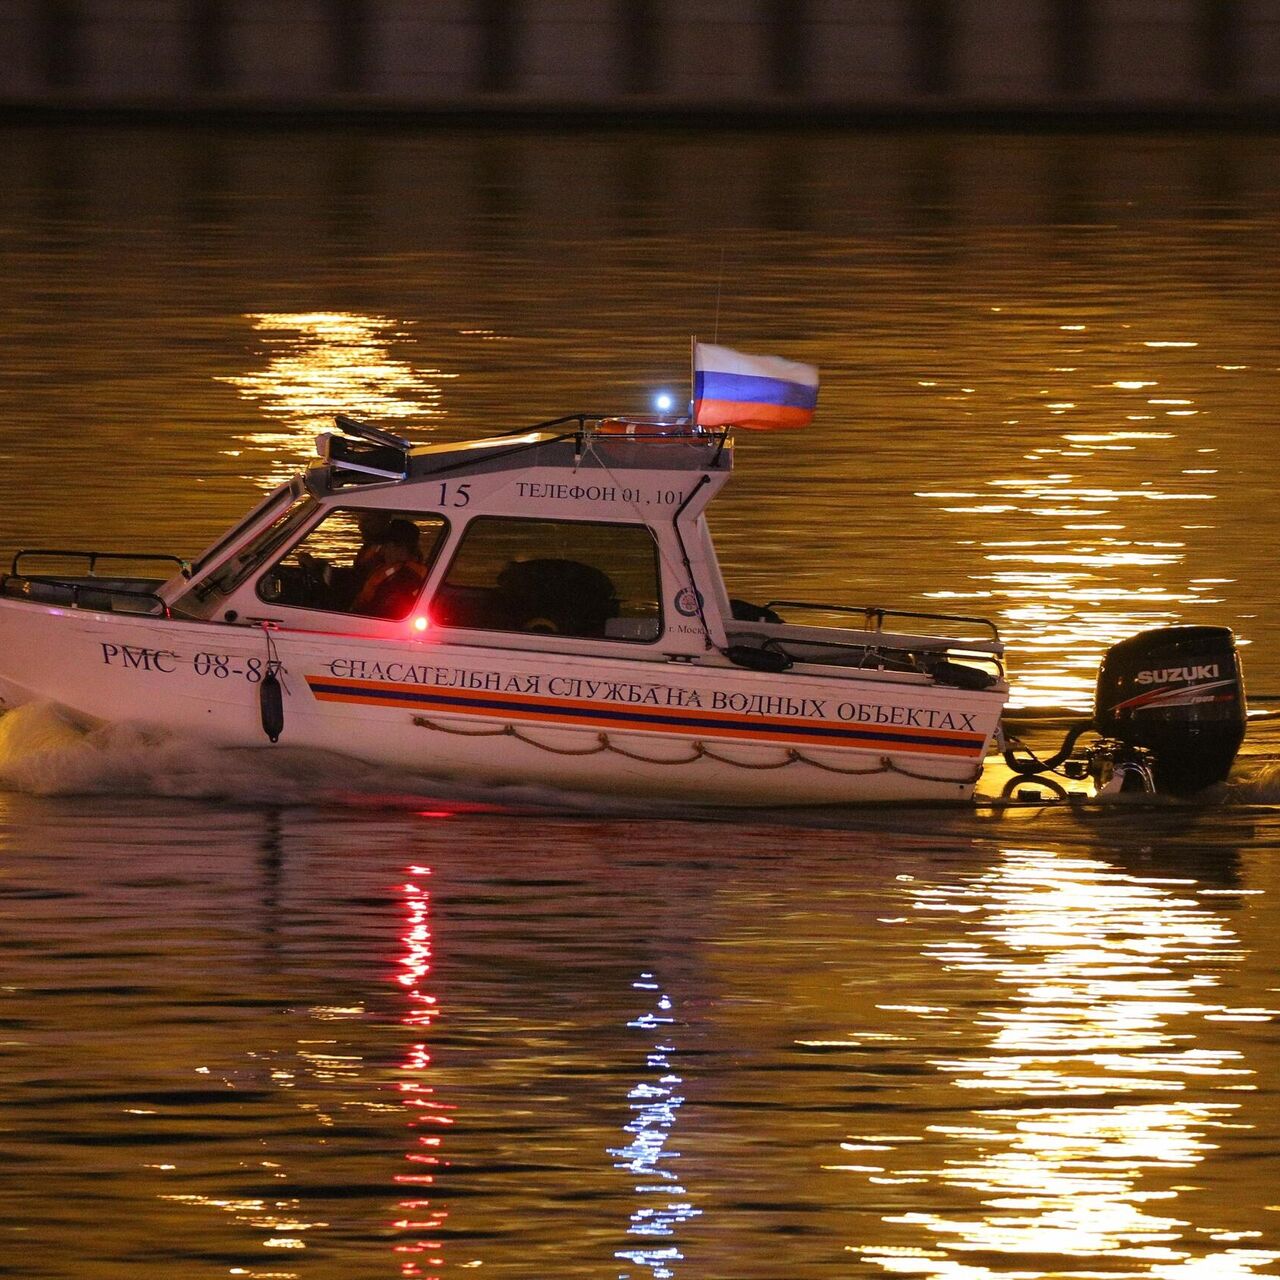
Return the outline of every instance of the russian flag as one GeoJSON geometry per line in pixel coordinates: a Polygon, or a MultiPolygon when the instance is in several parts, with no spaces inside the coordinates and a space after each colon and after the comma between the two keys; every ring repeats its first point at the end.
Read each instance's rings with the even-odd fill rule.
{"type": "Polygon", "coordinates": [[[755,429],[797,428],[809,424],[815,413],[819,382],[817,367],[777,357],[747,355],[719,346],[695,341],[693,353],[694,389],[694,423],[706,427],[734,426],[755,429]]]}

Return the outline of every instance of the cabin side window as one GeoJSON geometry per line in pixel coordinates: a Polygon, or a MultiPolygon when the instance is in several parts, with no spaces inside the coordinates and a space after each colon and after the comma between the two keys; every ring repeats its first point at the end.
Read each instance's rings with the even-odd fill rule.
{"type": "Polygon", "coordinates": [[[437,516],[369,508],[333,510],[258,580],[258,596],[267,603],[389,619],[406,618],[416,602],[447,529],[447,521],[437,516]]]}
{"type": "Polygon", "coordinates": [[[478,516],[467,526],[446,576],[429,605],[432,621],[445,626],[610,639],[651,643],[662,635],[657,544],[647,526],[478,516]]]}

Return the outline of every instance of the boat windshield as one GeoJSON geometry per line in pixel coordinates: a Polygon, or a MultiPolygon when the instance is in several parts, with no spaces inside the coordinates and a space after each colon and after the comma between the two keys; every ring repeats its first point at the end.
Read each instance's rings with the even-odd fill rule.
{"type": "Polygon", "coordinates": [[[295,476],[269,493],[250,511],[206,549],[193,561],[189,577],[196,581],[209,565],[213,563],[248,529],[254,526],[271,510],[284,509],[291,500],[296,500],[302,493],[303,477],[295,476]]]}
{"type": "Polygon", "coordinates": [[[194,585],[191,593],[201,602],[215,594],[228,595],[257,568],[265,562],[305,524],[318,508],[319,502],[308,494],[301,497],[206,578],[194,585]]]}

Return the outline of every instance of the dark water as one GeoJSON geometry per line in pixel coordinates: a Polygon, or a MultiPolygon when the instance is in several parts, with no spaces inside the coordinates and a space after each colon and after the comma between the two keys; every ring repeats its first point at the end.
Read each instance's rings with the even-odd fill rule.
{"type": "MultiPolygon", "coordinates": [[[[288,752],[220,753],[127,728],[85,735],[39,707],[0,719],[0,1276],[333,1279],[451,1275],[707,1280],[905,1275],[951,1280],[1095,1277],[1213,1280],[1280,1273],[1277,847],[1280,735],[1259,720],[1234,783],[1202,805],[1011,811],[644,817],[537,793],[464,793],[288,752]]],[[[0,381],[0,546],[84,544],[193,552],[299,461],[335,409],[368,414],[418,437],[462,437],[579,409],[643,410],[657,388],[686,394],[688,334],[816,362],[824,379],[819,421],[808,433],[747,439],[714,527],[735,590],[990,613],[1011,642],[1020,701],[1085,705],[1098,653],[1120,635],[1176,619],[1234,626],[1255,696],[1280,692],[1280,617],[1274,587],[1280,153],[1270,137],[1106,137],[70,131],[0,130],[0,277],[5,355],[0,381]]]]}

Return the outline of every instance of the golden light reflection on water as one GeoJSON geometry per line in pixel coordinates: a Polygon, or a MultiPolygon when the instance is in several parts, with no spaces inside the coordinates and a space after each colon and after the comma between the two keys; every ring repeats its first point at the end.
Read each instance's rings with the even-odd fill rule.
{"type": "MultiPolygon", "coordinates": [[[[330,1223],[309,1221],[300,1215],[303,1202],[294,1198],[270,1199],[252,1197],[244,1198],[217,1197],[198,1194],[162,1195],[161,1200],[187,1205],[218,1210],[230,1215],[233,1220],[262,1235],[261,1246],[266,1249],[285,1250],[302,1250],[306,1247],[301,1233],[318,1228],[326,1228],[330,1223]]],[[[247,1277],[251,1280],[298,1280],[299,1272],[237,1267],[231,1267],[226,1274],[247,1277]]]]}
{"type": "Polygon", "coordinates": [[[251,479],[269,489],[291,476],[312,453],[315,433],[332,428],[335,413],[344,413],[394,427],[395,420],[440,417],[443,381],[454,376],[435,369],[419,369],[391,354],[391,344],[404,336],[402,325],[385,317],[355,313],[319,312],[254,314],[248,317],[263,336],[269,363],[262,370],[227,379],[277,423],[276,429],[255,432],[237,438],[255,455],[251,479]]]}
{"type": "Polygon", "coordinates": [[[1280,1252],[1250,1246],[1254,1232],[1232,1232],[1198,1223],[1190,1172],[1217,1153],[1226,1134],[1252,1129],[1239,1096],[1254,1092],[1253,1072],[1238,1052],[1214,1046],[1199,1025],[1215,1017],[1275,1018],[1275,1010],[1227,1010],[1212,1000],[1216,966],[1239,960],[1239,943],[1218,916],[1199,902],[1192,882],[1136,878],[1098,861],[1038,849],[1006,849],[998,866],[974,882],[908,889],[914,911],[949,913],[969,927],[925,950],[947,973],[985,975],[1009,992],[1007,1001],[964,1018],[983,1030],[983,1046],[933,1063],[973,1105],[959,1120],[926,1126],[920,1146],[875,1134],[851,1136],[844,1150],[858,1153],[858,1165],[840,1165],[882,1186],[913,1184],[912,1203],[929,1206],[881,1219],[919,1243],[857,1245],[852,1251],[888,1272],[960,1280],[1061,1276],[1246,1277],[1280,1261],[1280,1252]]]}
{"type": "MultiPolygon", "coordinates": [[[[1141,630],[1188,620],[1188,610],[1217,602],[1206,581],[1184,578],[1188,547],[1181,534],[1205,524],[1170,524],[1159,508],[1194,511],[1218,497],[1205,482],[1217,472],[1211,467],[1181,468],[1199,484],[1166,488],[1142,477],[1186,441],[1160,421],[1193,418],[1201,412],[1189,395],[1159,393],[1160,379],[1143,372],[1074,387],[1070,396],[1052,400],[1046,387],[1036,408],[1054,418],[1096,418],[1136,425],[1069,428],[1021,457],[1033,466],[1020,474],[986,477],[969,492],[923,491],[916,494],[985,533],[960,543],[980,548],[989,570],[974,575],[975,589],[949,589],[928,593],[935,600],[971,600],[995,614],[1013,654],[1013,705],[1091,707],[1097,664],[1110,645],[1141,630]],[[1107,484],[1093,480],[1105,470],[1107,484]],[[1129,483],[1114,483],[1121,473],[1129,483]]],[[[1007,418],[1005,426],[1034,440],[1044,440],[1035,418],[1007,418]]],[[[1140,343],[1145,361],[1155,349],[1195,347],[1191,341],[1153,340],[1140,343]]],[[[1053,375],[1085,375],[1075,364],[1051,369],[1053,375]]],[[[1087,325],[1062,325],[1061,330],[1082,334],[1087,325]]]]}

